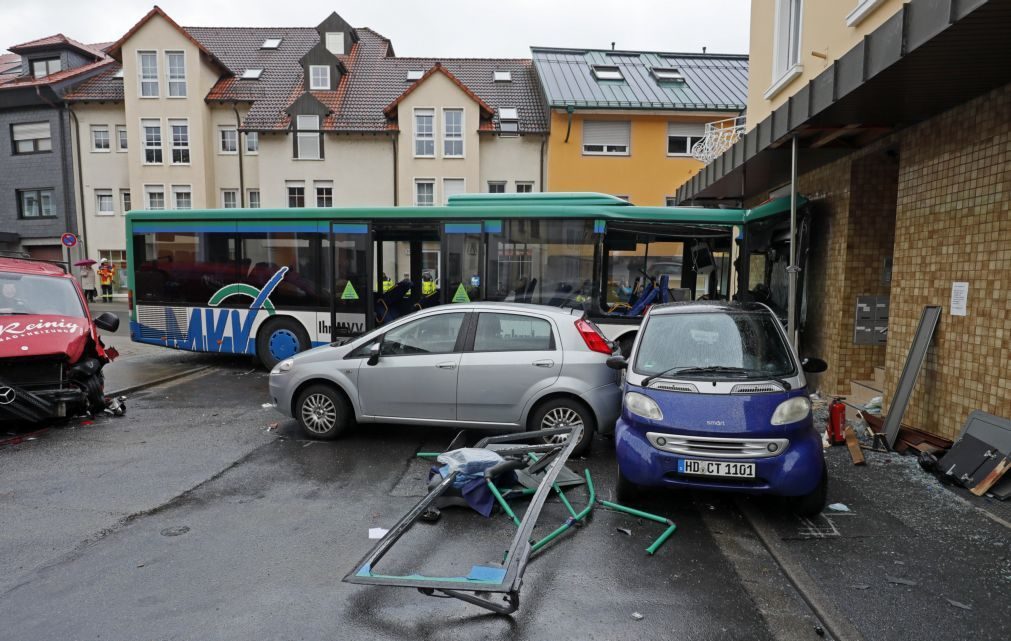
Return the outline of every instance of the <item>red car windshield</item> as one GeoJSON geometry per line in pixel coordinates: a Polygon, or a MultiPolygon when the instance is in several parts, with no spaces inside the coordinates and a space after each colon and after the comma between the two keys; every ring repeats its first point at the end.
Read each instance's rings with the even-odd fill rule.
{"type": "Polygon", "coordinates": [[[72,281],[66,278],[41,276],[4,272],[0,272],[0,315],[53,315],[69,317],[85,317],[85,311],[72,281]]]}

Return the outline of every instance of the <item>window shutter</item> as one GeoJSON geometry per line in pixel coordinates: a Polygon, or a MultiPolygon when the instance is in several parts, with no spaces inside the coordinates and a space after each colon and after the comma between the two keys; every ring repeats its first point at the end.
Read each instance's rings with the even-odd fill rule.
{"type": "Polygon", "coordinates": [[[50,130],[50,122],[43,122],[41,123],[36,123],[18,124],[14,125],[12,133],[14,141],[28,140],[51,137],[50,130]]]}
{"type": "Polygon", "coordinates": [[[701,123],[697,124],[693,123],[676,123],[672,122],[668,124],[668,136],[685,136],[700,137],[704,135],[705,129],[705,125],[701,123]]]}
{"type": "Polygon", "coordinates": [[[584,121],[583,126],[583,145],[618,145],[628,146],[630,142],[630,123],[626,121],[584,121]]]}

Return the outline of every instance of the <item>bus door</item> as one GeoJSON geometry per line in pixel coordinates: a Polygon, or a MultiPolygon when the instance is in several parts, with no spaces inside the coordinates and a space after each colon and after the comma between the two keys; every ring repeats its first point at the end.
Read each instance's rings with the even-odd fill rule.
{"type": "Polygon", "coordinates": [[[331,340],[359,335],[372,326],[370,310],[373,304],[369,273],[370,255],[372,247],[370,225],[365,222],[332,221],[329,228],[329,245],[331,257],[331,298],[328,333],[320,330],[320,334],[330,333],[331,340]]]}
{"type": "Polygon", "coordinates": [[[371,284],[373,293],[372,318],[375,325],[382,325],[418,310],[440,304],[442,300],[442,250],[440,240],[440,224],[432,222],[395,221],[373,222],[373,263],[375,276],[371,284]]]}
{"type": "Polygon", "coordinates": [[[443,257],[441,290],[443,303],[464,303],[483,300],[486,285],[485,272],[485,245],[481,222],[454,222],[445,222],[442,227],[442,253],[443,257]]]}

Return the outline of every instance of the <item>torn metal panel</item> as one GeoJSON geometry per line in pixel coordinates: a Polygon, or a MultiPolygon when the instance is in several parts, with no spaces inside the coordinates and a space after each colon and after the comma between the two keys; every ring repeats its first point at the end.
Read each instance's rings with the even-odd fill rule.
{"type": "Polygon", "coordinates": [[[901,420],[913,391],[920,370],[925,358],[941,313],[941,306],[926,306],[923,311],[911,346],[894,395],[889,407],[889,411],[884,424],[884,430],[889,448],[893,448],[901,426],[901,420]]]}

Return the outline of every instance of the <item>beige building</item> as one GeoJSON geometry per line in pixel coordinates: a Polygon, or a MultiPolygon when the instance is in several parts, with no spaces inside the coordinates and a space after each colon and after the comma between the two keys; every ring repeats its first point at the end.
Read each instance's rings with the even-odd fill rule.
{"type": "Polygon", "coordinates": [[[389,40],[369,29],[352,27],[335,13],[310,28],[181,27],[157,6],[106,51],[118,61],[68,95],[80,151],[74,155],[82,186],[77,195],[82,231],[87,236],[89,257],[114,261],[125,275],[124,214],[132,208],[161,209],[423,205],[443,204],[452,193],[541,190],[547,126],[530,60],[397,58],[389,40]]]}
{"type": "MultiPolygon", "coordinates": [[[[752,3],[751,52],[747,134],[678,190],[678,202],[705,205],[740,202],[752,204],[790,191],[791,146],[797,144],[798,192],[811,200],[800,215],[810,245],[800,242],[801,294],[798,317],[801,354],[825,357],[831,367],[814,381],[824,393],[846,395],[854,405],[883,395],[885,413],[892,411],[903,366],[925,306],[939,306],[942,314],[902,422],[949,439],[955,438],[973,409],[1011,417],[1011,289],[1011,253],[1004,242],[1011,231],[1011,175],[1006,160],[1011,118],[1011,71],[1004,63],[1010,23],[1005,3],[982,0],[970,3],[884,0],[821,2],[798,0],[757,0],[752,3]]],[[[749,264],[767,266],[763,275],[775,285],[787,282],[784,256],[750,255],[749,264]]]]}

